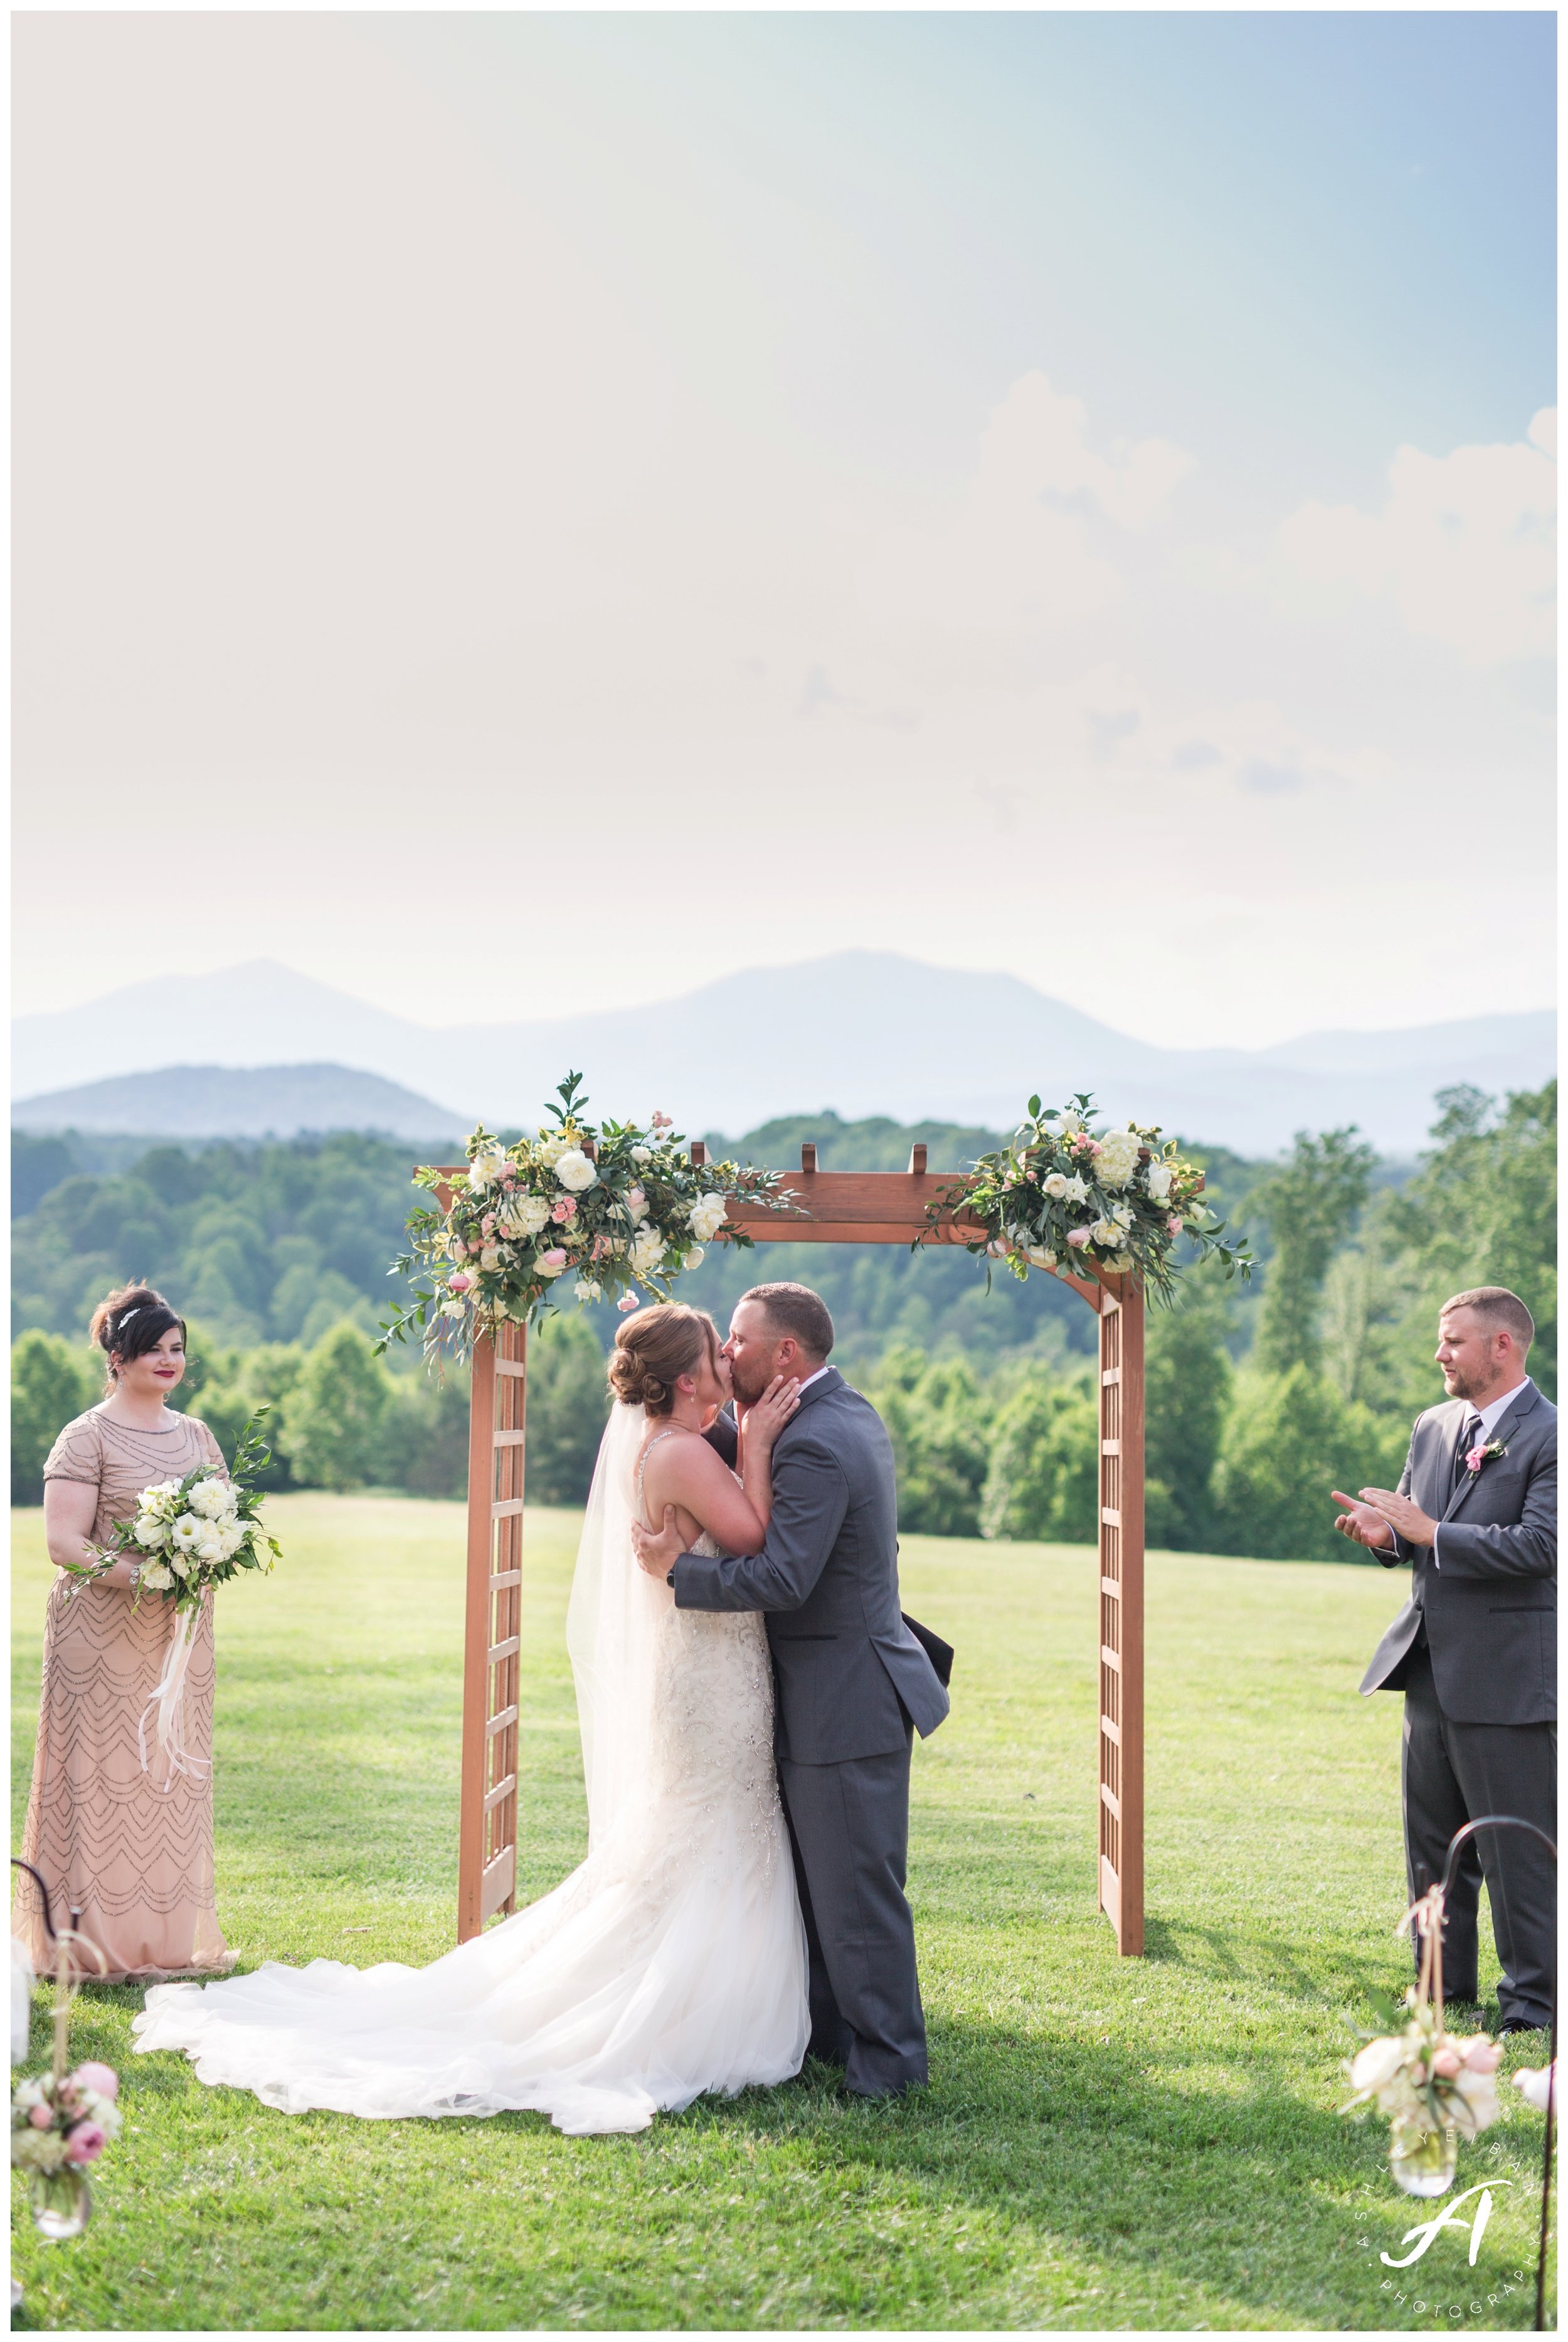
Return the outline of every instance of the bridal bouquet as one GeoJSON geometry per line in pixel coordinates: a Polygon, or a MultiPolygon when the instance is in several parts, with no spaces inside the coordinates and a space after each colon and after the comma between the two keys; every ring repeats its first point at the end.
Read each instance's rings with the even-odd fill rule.
{"type": "Polygon", "coordinates": [[[10,2164],[29,2175],[35,2220],[42,2233],[56,2239],[76,2234],[86,2225],[91,2201],[85,2173],[120,2130],[121,2118],[115,2103],[120,2083],[113,2068],[89,2060],[59,2078],[49,2074],[16,2082],[13,2091],[10,2164]]]}
{"type": "Polygon", "coordinates": [[[162,1676],[137,1727],[143,1769],[147,1770],[146,1716],[156,1710],[156,1738],[169,1767],[165,1791],[176,1774],[204,1775],[208,1762],[188,1752],[183,1739],[184,1688],[205,1592],[247,1570],[269,1572],[282,1550],[261,1525],[255,1476],[267,1464],[271,1452],[259,1436],[259,1424],[269,1410],[265,1405],[249,1419],[240,1436],[227,1477],[216,1465],[204,1464],[180,1478],[153,1484],[140,1492],[134,1517],[115,1525],[110,1539],[90,1564],[64,1566],[84,1584],[98,1580],[125,1555],[134,1555],[135,1607],[147,1592],[156,1593],[176,1613],[176,1626],[162,1676]]]}
{"type": "MultiPolygon", "coordinates": [[[[622,1310],[638,1306],[637,1285],[666,1300],[674,1277],[701,1262],[708,1242],[752,1246],[750,1235],[725,1225],[728,1198],[744,1195],[786,1211],[794,1207],[776,1173],[726,1163],[696,1163],[669,1117],[656,1112],[648,1125],[585,1122],[580,1075],[573,1073],[558,1087],[553,1125],[509,1146],[478,1127],[467,1142],[469,1171],[454,1184],[447,1208],[417,1209],[409,1220],[411,1246],[389,1273],[426,1279],[409,1306],[384,1326],[377,1351],[421,1328],[426,1348],[470,1356],[475,1339],[507,1319],[531,1324],[551,1310],[565,1279],[581,1304],[617,1296],[622,1310]]],[[[414,1174],[415,1185],[434,1191],[444,1184],[440,1170],[425,1166],[414,1174]]]]}
{"type": "Polygon", "coordinates": [[[1066,1108],[1044,1110],[1035,1096],[1008,1147],[979,1157],[971,1170],[927,1208],[933,1225],[960,1208],[982,1225],[966,1248],[1004,1262],[1011,1274],[1025,1280],[1031,1267],[1089,1276],[1095,1268],[1136,1275],[1154,1296],[1168,1302],[1174,1290],[1177,1240],[1189,1238],[1200,1258],[1214,1257],[1248,1278],[1253,1266],[1244,1241],[1223,1241],[1223,1226],[1201,1200],[1202,1169],[1179,1156],[1174,1141],[1163,1142],[1158,1126],[1092,1130],[1092,1096],[1079,1093],[1066,1108]]]}

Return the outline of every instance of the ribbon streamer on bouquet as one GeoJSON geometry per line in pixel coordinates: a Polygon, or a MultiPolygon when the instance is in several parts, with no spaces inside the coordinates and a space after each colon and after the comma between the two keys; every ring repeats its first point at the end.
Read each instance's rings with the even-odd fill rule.
{"type": "Polygon", "coordinates": [[[210,1775],[211,1760],[189,1750],[185,1738],[185,1696],[186,1678],[202,1616],[200,1606],[175,1613],[175,1630],[160,1678],[138,1722],[138,1747],[143,1772],[149,1770],[146,1734],[148,1717],[155,1716],[155,1736],[158,1751],[166,1760],[168,1770],[163,1788],[166,1796],[177,1775],[200,1784],[210,1775]]]}
{"type": "Polygon", "coordinates": [[[1417,2002],[1432,2001],[1435,2009],[1438,2034],[1442,2035],[1443,2016],[1442,1945],[1445,1897],[1442,1885],[1435,1885],[1412,1904],[1394,1931],[1399,1936],[1414,1929],[1420,1943],[1420,1964],[1417,1987],[1417,2002]]]}

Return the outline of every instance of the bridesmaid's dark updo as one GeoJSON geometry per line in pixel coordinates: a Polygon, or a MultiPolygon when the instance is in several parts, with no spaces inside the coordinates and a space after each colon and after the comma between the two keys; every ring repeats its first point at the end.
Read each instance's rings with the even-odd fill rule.
{"type": "Polygon", "coordinates": [[[716,1325],[707,1312],[685,1305],[671,1303],[648,1306],[624,1320],[619,1327],[608,1371],[610,1385],[619,1401],[629,1406],[642,1405],[650,1417],[668,1415],[674,1404],[677,1376],[694,1372],[704,1356],[714,1360],[719,1347],[716,1325]]]}
{"type": "MultiPolygon", "coordinates": [[[[166,1333],[175,1327],[185,1340],[185,1324],[158,1292],[144,1285],[128,1285],[107,1296],[95,1311],[90,1326],[91,1339],[109,1356],[116,1353],[122,1361],[130,1361],[154,1349],[166,1333]]],[[[116,1378],[115,1367],[108,1367],[105,1392],[113,1391],[116,1378]]]]}

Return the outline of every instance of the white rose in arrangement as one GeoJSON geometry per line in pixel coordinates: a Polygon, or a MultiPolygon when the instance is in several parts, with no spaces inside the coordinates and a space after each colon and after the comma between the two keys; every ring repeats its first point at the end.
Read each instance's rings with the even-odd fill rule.
{"type": "Polygon", "coordinates": [[[190,1559],[179,1555],[174,1555],[168,1565],[175,1576],[184,1581],[189,1576],[193,1565],[190,1559]]]}
{"type": "Polygon", "coordinates": [[[597,1173],[594,1166],[579,1147],[572,1147],[561,1155],[554,1166],[555,1176],[561,1185],[574,1194],[582,1194],[596,1182],[597,1173]]]}
{"type": "Polygon", "coordinates": [[[223,1525],[220,1533],[221,1558],[231,1559],[245,1542],[246,1531],[244,1526],[236,1520],[223,1525]]]}
{"type": "Polygon", "coordinates": [[[468,1173],[468,1186],[473,1193],[484,1193],[500,1181],[507,1162],[504,1156],[495,1152],[484,1152],[474,1158],[468,1173]]]}
{"type": "Polygon", "coordinates": [[[1208,1216],[1207,1208],[1199,1196],[1193,1196],[1182,1208],[1183,1216],[1190,1224],[1200,1226],[1208,1216]]]}
{"type": "Polygon", "coordinates": [[[557,1246],[545,1251],[540,1255],[535,1265],[536,1272],[547,1278],[554,1278],[563,1274],[568,1266],[568,1256],[564,1248],[557,1246]]]}
{"type": "Polygon", "coordinates": [[[549,1221],[551,1206],[547,1199],[530,1195],[518,1197],[502,1216],[500,1224],[505,1234],[521,1240],[528,1240],[539,1234],[549,1221]]]}
{"type": "Polygon", "coordinates": [[[189,1511],[204,1520],[215,1519],[225,1508],[225,1483],[214,1476],[197,1482],[189,1491],[187,1501],[189,1511]]]}
{"type": "Polygon", "coordinates": [[[576,1298],[579,1304],[595,1302],[602,1298],[602,1286],[595,1281],[579,1275],[575,1289],[576,1298]]]}
{"type": "Polygon", "coordinates": [[[1044,1270],[1054,1270],[1057,1265],[1057,1256],[1054,1250],[1038,1245],[1029,1245],[1024,1247],[1025,1256],[1032,1265],[1044,1270]]]}
{"type": "Polygon", "coordinates": [[[653,1160],[653,1149],[644,1145],[635,1145],[631,1149],[631,1159],[639,1166],[644,1166],[653,1160]]]}
{"type": "Polygon", "coordinates": [[[1046,1176],[1043,1183],[1043,1188],[1045,1195],[1054,1199],[1060,1199],[1067,1194],[1069,1184],[1067,1176],[1060,1172],[1053,1172],[1046,1176]]]}
{"type": "Polygon", "coordinates": [[[221,1534],[215,1526],[210,1526],[198,1539],[195,1550],[196,1558],[205,1566],[212,1566],[222,1558],[221,1534]]]}
{"type": "Polygon", "coordinates": [[[176,1551],[189,1553],[195,1550],[201,1530],[201,1523],[192,1515],[186,1512],[174,1522],[171,1533],[171,1541],[176,1551]]]}
{"type": "Polygon", "coordinates": [[[501,1254],[498,1246],[492,1243],[483,1247],[478,1259],[481,1269],[493,1273],[501,1267],[501,1254]]]}
{"type": "Polygon", "coordinates": [[[1125,1202],[1114,1206],[1109,1216],[1122,1229],[1125,1230],[1131,1227],[1134,1219],[1134,1211],[1125,1202]]]}
{"type": "Polygon", "coordinates": [[[1137,1167],[1140,1148],[1143,1143],[1134,1132],[1127,1131],[1112,1131],[1106,1133],[1100,1143],[1101,1151],[1095,1162],[1095,1175],[1102,1186],[1124,1187],[1137,1167]]]}
{"type": "Polygon", "coordinates": [[[172,1521],[181,1507],[181,1485],[178,1480],[171,1479],[153,1486],[144,1491],[139,1501],[142,1508],[166,1522],[172,1521]]]}
{"type": "Polygon", "coordinates": [[[137,1515],[133,1526],[133,1535],[137,1544],[146,1550],[157,1549],[165,1541],[167,1526],[152,1514],[144,1512],[137,1515]]]}
{"type": "Polygon", "coordinates": [[[170,1567],[159,1563],[149,1563],[143,1566],[140,1575],[142,1583],[155,1591],[164,1591],[172,1586],[175,1582],[173,1573],[170,1567]]]}
{"type": "Polygon", "coordinates": [[[699,1266],[705,1256],[704,1247],[700,1245],[693,1245],[685,1253],[684,1266],[685,1269],[690,1270],[699,1266]]]}
{"type": "Polygon", "coordinates": [[[634,1275],[644,1276],[662,1261],[665,1249],[664,1240],[654,1227],[646,1227],[640,1230],[631,1247],[631,1265],[634,1275]]]}
{"type": "Polygon", "coordinates": [[[702,1196],[691,1208],[688,1216],[688,1224],[699,1240],[705,1243],[714,1239],[724,1223],[727,1208],[725,1199],[721,1194],[711,1192],[702,1196]]]}
{"type": "Polygon", "coordinates": [[[534,1152],[538,1160],[547,1167],[554,1167],[564,1154],[574,1149],[577,1142],[563,1132],[542,1133],[534,1152]]]}
{"type": "Polygon", "coordinates": [[[1163,1202],[1168,1197],[1172,1178],[1172,1172],[1169,1165],[1156,1162],[1150,1165],[1147,1171],[1146,1186],[1149,1196],[1157,1202],[1163,1202]]]}
{"type": "Polygon", "coordinates": [[[1064,1199],[1077,1203],[1086,1203],[1089,1199],[1089,1189],[1081,1174],[1075,1174],[1065,1184],[1062,1191],[1064,1199]]]}

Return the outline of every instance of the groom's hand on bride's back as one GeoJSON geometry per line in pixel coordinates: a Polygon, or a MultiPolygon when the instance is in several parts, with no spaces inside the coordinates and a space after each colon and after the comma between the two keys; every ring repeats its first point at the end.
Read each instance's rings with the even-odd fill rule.
{"type": "Polygon", "coordinates": [[[676,1507],[667,1504],[664,1509],[664,1526],[656,1536],[634,1518],[631,1527],[634,1554],[640,1567],[652,1576],[664,1580],[685,1548],[676,1527],[676,1507]]]}

